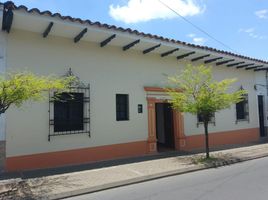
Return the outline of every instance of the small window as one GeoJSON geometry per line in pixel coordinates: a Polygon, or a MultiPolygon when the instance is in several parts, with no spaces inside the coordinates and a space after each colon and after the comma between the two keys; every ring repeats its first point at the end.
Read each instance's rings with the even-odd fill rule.
{"type": "Polygon", "coordinates": [[[84,122],[83,124],[84,116],[84,104],[83,100],[84,98],[84,94],[82,93],[62,93],[54,103],[54,132],[76,131],[85,129],[84,128],[84,122]]]}
{"type": "MultiPolygon", "coordinates": [[[[201,125],[204,121],[203,118],[199,113],[197,116],[197,127],[198,127],[200,123],[201,125]]],[[[213,113],[211,117],[210,115],[209,122],[210,123],[215,125],[213,126],[217,125],[215,123],[215,113],[213,113]]]]}
{"type": "Polygon", "coordinates": [[[128,94],[116,94],[116,120],[119,121],[124,121],[129,120],[129,98],[128,94]]]}
{"type": "Polygon", "coordinates": [[[248,95],[246,95],[248,94],[244,95],[244,99],[241,102],[237,103],[236,104],[236,120],[239,121],[248,121],[249,119],[248,104],[248,95]]]}

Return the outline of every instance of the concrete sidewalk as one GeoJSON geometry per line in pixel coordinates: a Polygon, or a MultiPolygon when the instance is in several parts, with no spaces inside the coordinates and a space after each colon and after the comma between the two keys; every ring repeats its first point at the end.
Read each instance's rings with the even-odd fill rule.
{"type": "Polygon", "coordinates": [[[217,167],[260,157],[268,156],[268,144],[258,144],[250,146],[235,148],[226,150],[216,151],[211,154],[221,159],[217,161],[207,164],[203,164],[192,162],[202,154],[186,155],[169,154],[168,157],[163,156],[156,159],[150,159],[131,163],[86,170],[52,175],[18,178],[4,180],[0,181],[0,198],[9,199],[57,199],[101,190],[110,188],[149,180],[157,178],[200,170],[213,167],[217,167]]]}

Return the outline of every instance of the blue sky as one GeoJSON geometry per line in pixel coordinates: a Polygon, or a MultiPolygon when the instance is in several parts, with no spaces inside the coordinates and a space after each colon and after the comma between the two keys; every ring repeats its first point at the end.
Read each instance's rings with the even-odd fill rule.
{"type": "MultiPolygon", "coordinates": [[[[197,30],[165,7],[157,0],[98,0],[100,1],[87,0],[14,0],[15,5],[24,5],[30,8],[38,7],[41,11],[46,10],[84,19],[88,19],[92,21],[98,21],[126,28],[130,28],[147,33],[150,33],[187,42],[204,45],[223,50],[231,51],[231,50],[214,41],[205,34],[197,30]]],[[[161,0],[196,25],[200,27],[218,40],[227,45],[240,54],[265,60],[268,60],[268,0],[161,0]]]]}

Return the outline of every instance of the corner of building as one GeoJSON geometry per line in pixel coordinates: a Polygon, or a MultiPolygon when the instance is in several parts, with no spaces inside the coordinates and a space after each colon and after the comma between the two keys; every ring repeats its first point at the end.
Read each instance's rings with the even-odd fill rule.
{"type": "MultiPolygon", "coordinates": [[[[0,117],[0,170],[1,172],[4,168],[5,164],[6,146],[6,131],[5,114],[1,114],[0,117]]],[[[5,72],[6,70],[6,59],[7,37],[6,33],[5,33],[2,31],[0,31],[0,72],[1,74],[5,72]]],[[[3,9],[3,5],[0,5],[0,20],[2,23],[3,9]]]]}

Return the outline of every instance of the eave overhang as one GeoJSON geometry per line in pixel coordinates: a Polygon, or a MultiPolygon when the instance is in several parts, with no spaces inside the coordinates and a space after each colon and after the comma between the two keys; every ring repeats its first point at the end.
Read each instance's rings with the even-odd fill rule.
{"type": "MultiPolygon", "coordinates": [[[[26,6],[14,6],[13,13],[13,20],[10,32],[12,33],[12,29],[34,32],[47,39],[52,36],[55,36],[67,38],[76,42],[80,42],[84,41],[89,42],[98,43],[100,47],[107,46],[121,47],[122,51],[129,50],[138,51],[145,56],[152,54],[154,54],[171,59],[178,59],[196,63],[200,62],[217,67],[229,66],[236,63],[243,62],[245,66],[254,63],[249,67],[242,67],[237,70],[247,70],[258,71],[267,70],[268,62],[240,55],[203,46],[196,45],[170,39],[159,36],[148,34],[129,29],[124,29],[120,27],[112,26],[106,24],[102,24],[98,22],[92,22],[88,20],[82,20],[77,18],[73,18],[69,16],[63,16],[57,13],[53,14],[51,12],[47,11],[42,12],[37,9],[33,9],[29,10],[26,6]],[[216,64],[221,63],[220,66],[216,64]]],[[[3,9],[3,4],[0,4],[0,9],[3,9]]],[[[0,16],[1,20],[3,16],[0,16]]]]}

